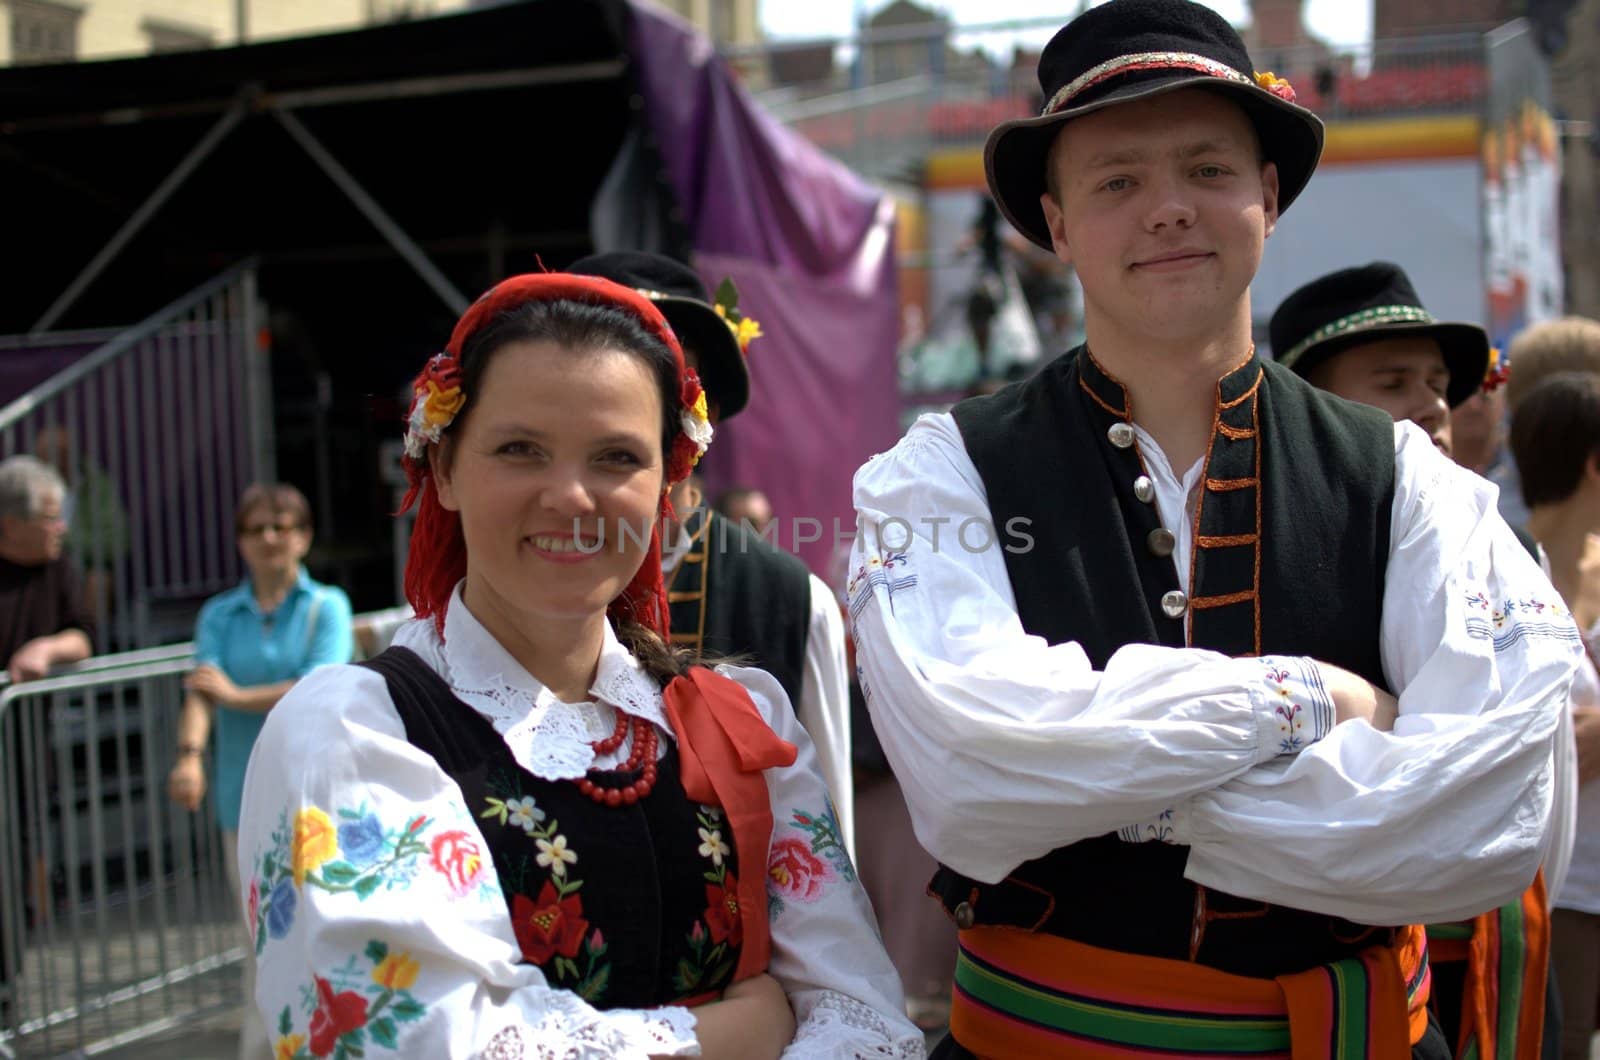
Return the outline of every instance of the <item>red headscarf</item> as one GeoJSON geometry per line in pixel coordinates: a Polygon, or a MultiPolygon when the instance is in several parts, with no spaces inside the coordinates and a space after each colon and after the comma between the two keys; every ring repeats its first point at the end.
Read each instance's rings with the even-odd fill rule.
{"type": "MultiPolygon", "coordinates": [[[[677,366],[680,404],[677,431],[666,462],[666,483],[669,487],[686,478],[704,449],[683,427],[684,418],[704,409],[700,379],[686,364],[681,347],[668,323],[648,298],[633,290],[601,278],[559,273],[521,274],[501,282],[471,305],[456,324],[445,350],[430,359],[414,381],[404,468],[410,487],[400,509],[418,506],[404,578],[405,595],[418,616],[433,617],[441,635],[449,597],[466,572],[466,548],[459,516],[440,505],[427,458],[426,442],[435,441],[466,400],[461,393],[461,351],[470,337],[501,315],[529,302],[566,300],[613,306],[630,313],[671,351],[677,366]],[[440,410],[430,421],[428,409],[440,410]]],[[[608,609],[614,620],[634,620],[667,640],[669,616],[660,560],[660,527],[657,519],[646,558],[631,581],[608,609]]]]}

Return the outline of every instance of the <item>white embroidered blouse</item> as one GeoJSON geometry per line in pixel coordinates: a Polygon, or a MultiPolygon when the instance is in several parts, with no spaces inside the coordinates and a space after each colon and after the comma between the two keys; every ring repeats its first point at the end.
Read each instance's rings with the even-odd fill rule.
{"type": "MultiPolygon", "coordinates": [[[[1134,645],[1117,651],[1099,672],[1075,643],[1052,645],[1023,631],[1005,564],[1003,528],[989,548],[967,547],[953,536],[966,520],[990,521],[984,487],[950,415],[923,416],[893,450],[870,461],[855,476],[858,523],[849,596],[858,672],[881,742],[902,785],[920,841],[940,862],[990,883],[1056,847],[1113,831],[1126,840],[1188,844],[1187,878],[1228,893],[1381,925],[1459,920],[1505,903],[1526,889],[1551,844],[1553,803],[1571,814],[1571,781],[1556,777],[1558,731],[1581,648],[1575,624],[1549,582],[1495,511],[1495,487],[1444,459],[1416,426],[1397,423],[1395,492],[1380,639],[1385,676],[1399,694],[1400,716],[1391,733],[1356,722],[1327,727],[1314,672],[1297,659],[1234,659],[1201,649],[1134,645]],[[929,517],[946,519],[940,546],[931,540],[929,517]]],[[[1189,583],[1190,501],[1201,467],[1177,475],[1148,432],[1135,428],[1182,584],[1189,583]]]]}
{"type": "MultiPolygon", "coordinates": [[[[271,712],[256,745],[246,777],[238,846],[242,897],[259,953],[256,999],[280,1056],[326,1055],[332,1043],[381,1045],[407,1056],[594,1058],[699,1055],[693,1010],[670,1006],[646,1010],[596,1010],[573,992],[550,985],[537,966],[519,962],[520,952],[486,842],[458,788],[433,759],[410,744],[381,676],[358,666],[328,666],[304,678],[271,712]]],[[[797,763],[765,774],[774,817],[769,874],[772,956],[768,971],[785,987],[799,1026],[785,1058],[921,1058],[924,1038],[905,1017],[900,984],[879,940],[870,907],[842,845],[818,841],[817,823],[834,821],[813,749],[774,679],[761,670],[726,666],[719,671],[741,684],[778,734],[798,747],[797,763]]],[[[658,688],[608,630],[589,703],[561,703],[510,656],[461,603],[459,587],[448,610],[442,642],[430,621],[412,621],[395,638],[443,676],[456,695],[490,720],[521,766],[543,779],[572,779],[627,758],[629,745],[598,759],[589,743],[611,734],[618,710],[656,725],[663,755],[672,738],[658,688]]],[[[540,860],[576,860],[561,835],[539,844],[540,860]]],[[[513,823],[535,807],[506,806],[513,823]]]]}

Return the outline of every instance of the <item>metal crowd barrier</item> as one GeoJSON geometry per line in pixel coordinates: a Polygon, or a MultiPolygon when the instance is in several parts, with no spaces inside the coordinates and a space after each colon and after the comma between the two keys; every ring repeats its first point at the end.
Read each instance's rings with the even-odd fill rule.
{"type": "Polygon", "coordinates": [[[194,667],[191,645],[178,645],[86,661],[60,676],[0,688],[0,1058],[95,1054],[240,1005],[243,944],[236,899],[228,890],[211,798],[194,814],[173,805],[166,795],[184,674],[194,667]]]}

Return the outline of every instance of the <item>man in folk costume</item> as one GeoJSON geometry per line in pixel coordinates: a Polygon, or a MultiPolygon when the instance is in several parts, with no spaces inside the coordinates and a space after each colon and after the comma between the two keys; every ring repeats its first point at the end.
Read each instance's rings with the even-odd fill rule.
{"type": "MultiPolygon", "coordinates": [[[[663,568],[668,584],[673,643],[712,657],[738,656],[778,678],[815,746],[848,849],[854,850],[851,736],[843,622],[834,593],[796,557],[705,505],[696,478],[681,482],[670,498],[679,517],[663,536],[663,568]]],[[[750,383],[745,351],[761,333],[758,321],[741,315],[732,283],[725,281],[715,305],[698,276],[689,266],[661,254],[627,251],[595,254],[575,262],[568,271],[609,279],[643,293],[666,318],[682,344],[687,362],[701,377],[713,426],[740,412],[748,403],[750,383]]]]}
{"type": "Polygon", "coordinates": [[[1211,10],[1185,0],[1114,0],[1083,13],[1051,40],[1040,60],[1044,115],[999,126],[985,149],[990,188],[1011,223],[1076,269],[1085,295],[1087,341],[1024,382],[917,422],[897,447],[857,472],[858,529],[850,603],[864,692],[923,843],[942,863],[931,888],[961,929],[951,1031],[936,1057],[1128,1056],[1446,1057],[1450,1050],[1426,1012],[1427,952],[1419,923],[1463,919],[1512,900],[1531,884],[1546,850],[1556,731],[1580,648],[1575,627],[1546,579],[1496,515],[1492,490],[1445,459],[1416,427],[1322,393],[1253,352],[1249,291],[1268,233],[1308,181],[1321,149],[1321,126],[1279,78],[1256,73],[1235,31],[1211,10]]]}
{"type": "MultiPolygon", "coordinates": [[[[1439,321],[1424,306],[1405,270],[1386,261],[1330,272],[1296,290],[1275,310],[1268,328],[1275,361],[1328,392],[1381,409],[1397,421],[1409,420],[1422,428],[1446,455],[1453,455],[1452,411],[1478,393],[1499,386],[1508,376],[1483,328],[1472,323],[1439,321]]],[[[1559,1016],[1549,981],[1549,897],[1559,893],[1567,873],[1576,826],[1577,764],[1571,713],[1563,711],[1555,764],[1555,797],[1546,862],[1531,887],[1515,900],[1469,920],[1428,925],[1429,960],[1433,976],[1430,1004],[1458,1058],[1496,1056],[1512,1060],[1535,1060],[1560,1042],[1559,1016]]],[[[1523,531],[1514,531],[1528,552],[1538,558],[1538,545],[1523,531]]]]}

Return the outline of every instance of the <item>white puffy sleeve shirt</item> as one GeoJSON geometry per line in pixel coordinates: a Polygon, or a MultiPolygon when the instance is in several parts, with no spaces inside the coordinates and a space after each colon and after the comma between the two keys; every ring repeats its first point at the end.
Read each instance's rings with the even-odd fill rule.
{"type": "MultiPolygon", "coordinates": [[[[991,882],[1054,848],[1116,830],[1124,840],[1188,844],[1187,878],[1224,892],[1370,923],[1414,923],[1466,918],[1509,901],[1527,887],[1547,850],[1557,731],[1580,646],[1575,625],[1547,580],[1495,511],[1494,487],[1445,460],[1414,425],[1397,424],[1392,528],[1380,638],[1385,677],[1399,696],[1400,717],[1389,734],[1362,723],[1328,724],[1332,706],[1304,658],[1235,659],[1201,649],[1130,645],[1097,671],[1076,643],[1050,645],[1021,628],[1001,547],[967,548],[951,533],[968,520],[990,521],[984,488],[950,415],[923,416],[893,450],[870,461],[855,477],[858,524],[849,594],[860,680],[885,749],[905,792],[919,839],[938,860],[965,875],[991,882]],[[948,518],[936,548],[927,517],[948,518]]],[[[1199,467],[1179,479],[1145,431],[1138,431],[1165,524],[1178,535],[1178,577],[1187,583],[1188,497],[1199,467]]]]}
{"type": "MultiPolygon", "coordinates": [[[[325,1055],[336,1045],[377,1044],[406,1056],[496,1058],[554,1056],[577,1059],[699,1055],[693,1010],[671,1006],[645,1010],[596,1009],[572,991],[554,987],[521,955],[485,840],[458,787],[430,757],[410,744],[381,676],[361,667],[333,665],[303,679],[269,715],[248,767],[238,847],[242,898],[258,954],[256,998],[279,1056],[325,1055]]],[[[772,953],[768,970],[785,988],[799,1025],[785,1058],[921,1057],[924,1038],[905,1018],[900,984],[878,938],[870,907],[846,854],[812,747],[776,681],[763,671],[729,667],[720,671],[746,688],[769,725],[799,749],[795,765],[766,771],[775,827],[762,868],[768,872],[772,953]]],[[[445,678],[457,695],[492,722],[523,767],[546,779],[575,779],[627,756],[628,746],[599,761],[588,743],[610,734],[619,711],[649,719],[661,730],[662,754],[671,738],[656,685],[608,632],[590,703],[562,704],[525,672],[460,604],[459,590],[449,609],[443,643],[427,620],[402,627],[395,643],[414,650],[445,678]]],[[[540,857],[576,859],[558,835],[540,857]]],[[[537,809],[507,806],[512,815],[537,809]]]]}

